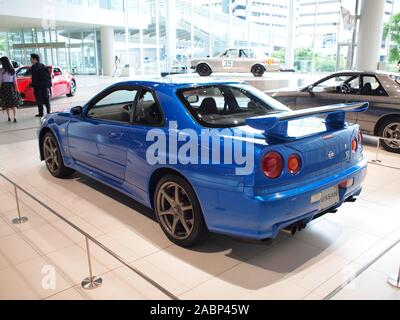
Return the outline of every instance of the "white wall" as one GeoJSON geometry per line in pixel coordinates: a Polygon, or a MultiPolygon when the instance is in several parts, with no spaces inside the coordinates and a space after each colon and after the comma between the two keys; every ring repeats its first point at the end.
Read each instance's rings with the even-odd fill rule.
{"type": "Polygon", "coordinates": [[[14,16],[20,24],[20,17],[29,22],[34,22],[41,24],[42,27],[52,27],[52,24],[57,23],[57,25],[76,25],[107,26],[124,27],[124,14],[120,12],[103,9],[59,3],[55,1],[41,0],[20,0],[16,1],[4,0],[0,0],[0,27],[5,28],[1,20],[6,21],[6,25],[10,28],[14,27],[12,19],[14,16]]]}

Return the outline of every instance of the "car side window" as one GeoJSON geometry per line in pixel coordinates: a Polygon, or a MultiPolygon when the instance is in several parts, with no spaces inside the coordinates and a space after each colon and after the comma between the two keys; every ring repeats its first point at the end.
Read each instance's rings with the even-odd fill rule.
{"type": "Polygon", "coordinates": [[[53,74],[63,75],[62,74],[62,73],[61,69],[57,68],[53,68],[53,74]]]}
{"type": "Polygon", "coordinates": [[[324,81],[319,83],[313,88],[313,92],[330,93],[356,94],[359,92],[359,76],[343,75],[336,75],[329,78],[324,81]]]}
{"type": "Polygon", "coordinates": [[[17,74],[16,72],[17,77],[24,77],[31,76],[31,68],[29,67],[22,67],[24,68],[20,68],[17,72],[17,74]]]}
{"type": "Polygon", "coordinates": [[[238,56],[238,50],[236,49],[230,49],[228,52],[228,57],[233,58],[237,58],[238,56]]]}
{"type": "Polygon", "coordinates": [[[246,49],[241,49],[239,52],[239,57],[242,58],[248,58],[249,56],[249,51],[246,49]]]}
{"type": "Polygon", "coordinates": [[[130,122],[131,113],[137,93],[136,89],[120,89],[112,92],[107,95],[94,104],[89,110],[88,115],[90,118],[113,121],[128,123],[130,122]]]}
{"type": "Polygon", "coordinates": [[[133,118],[133,123],[148,126],[158,126],[162,125],[163,121],[163,116],[159,105],[154,96],[152,92],[144,89],[140,95],[137,102],[136,107],[134,111],[133,118]]]}
{"type": "Polygon", "coordinates": [[[363,76],[363,86],[361,92],[362,95],[385,96],[388,95],[379,81],[375,76],[363,76]]]}

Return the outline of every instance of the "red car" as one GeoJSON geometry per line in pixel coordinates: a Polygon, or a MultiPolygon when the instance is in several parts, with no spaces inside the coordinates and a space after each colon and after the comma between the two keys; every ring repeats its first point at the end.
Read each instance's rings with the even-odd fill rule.
{"type": "MultiPolygon", "coordinates": [[[[51,97],[56,97],[65,95],[71,97],[75,95],[77,87],[75,77],[68,72],[64,72],[61,68],[53,66],[48,66],[52,79],[51,97]]],[[[31,67],[22,67],[17,70],[17,81],[19,92],[20,92],[24,102],[35,102],[35,98],[33,90],[31,86],[31,67]]]]}

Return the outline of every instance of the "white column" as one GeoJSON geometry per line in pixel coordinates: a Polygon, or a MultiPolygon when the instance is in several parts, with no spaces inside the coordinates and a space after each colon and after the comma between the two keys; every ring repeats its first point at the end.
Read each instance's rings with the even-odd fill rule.
{"type": "Polygon", "coordinates": [[[290,69],[294,67],[294,52],[295,30],[295,6],[294,1],[296,0],[289,0],[288,29],[288,39],[286,51],[286,68],[290,69]]]}
{"type": "Polygon", "coordinates": [[[167,59],[168,63],[167,68],[170,69],[174,60],[176,59],[176,20],[178,19],[175,4],[176,0],[167,0],[166,3],[166,47],[167,59]]]}
{"type": "Polygon", "coordinates": [[[102,64],[103,74],[106,76],[111,76],[113,73],[113,66],[115,57],[114,52],[114,29],[111,27],[102,27],[100,31],[101,35],[101,44],[102,60],[102,64]]]}
{"type": "Polygon", "coordinates": [[[360,22],[359,36],[357,52],[357,59],[356,68],[361,71],[375,71],[377,68],[379,59],[379,55],[381,47],[383,26],[385,0],[363,0],[362,2],[360,22]]]}

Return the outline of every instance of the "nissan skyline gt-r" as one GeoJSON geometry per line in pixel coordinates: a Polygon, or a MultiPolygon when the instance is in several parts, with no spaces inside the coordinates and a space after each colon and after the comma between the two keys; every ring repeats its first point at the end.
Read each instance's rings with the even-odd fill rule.
{"type": "MultiPolygon", "coordinates": [[[[74,76],[58,67],[52,66],[48,66],[49,71],[52,79],[51,97],[57,97],[67,95],[65,96],[71,97],[75,95],[77,87],[76,80],[74,76]]],[[[33,89],[31,86],[32,79],[31,78],[31,66],[24,66],[17,70],[17,81],[18,89],[21,94],[22,98],[24,102],[36,102],[33,89]]]]}
{"type": "Polygon", "coordinates": [[[366,103],[336,105],[300,111],[293,111],[249,85],[241,82],[187,82],[157,81],[130,81],[114,84],[101,92],[84,105],[58,113],[49,114],[42,118],[38,136],[41,159],[54,177],[61,178],[69,176],[77,171],[113,188],[154,210],[162,230],[171,241],[180,246],[189,247],[200,243],[209,232],[260,240],[275,238],[281,230],[293,233],[302,229],[312,220],[328,212],[333,212],[345,202],[353,202],[360,193],[367,170],[367,162],[364,158],[359,125],[346,123],[346,113],[364,112],[369,107],[366,103]]]}
{"type": "Polygon", "coordinates": [[[245,48],[239,48],[237,49],[228,49],[215,57],[210,57],[198,59],[193,59],[191,62],[191,68],[197,72],[201,76],[209,76],[213,73],[217,72],[238,73],[247,73],[251,72],[255,77],[262,77],[265,72],[281,71],[281,67],[279,62],[276,58],[258,57],[254,50],[245,48]]]}
{"type": "Polygon", "coordinates": [[[367,112],[349,115],[349,120],[359,124],[364,133],[385,138],[382,142],[384,149],[391,152],[400,153],[400,142],[395,140],[400,140],[400,75],[396,73],[345,71],[332,74],[304,88],[298,89],[285,89],[265,92],[275,99],[296,110],[330,104],[363,101],[369,102],[369,108],[367,112]]]}

